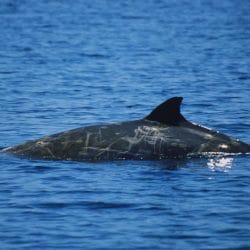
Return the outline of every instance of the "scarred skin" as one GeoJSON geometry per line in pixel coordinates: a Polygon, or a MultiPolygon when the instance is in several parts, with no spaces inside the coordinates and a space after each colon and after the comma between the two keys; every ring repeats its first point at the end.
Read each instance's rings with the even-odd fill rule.
{"type": "MultiPolygon", "coordinates": [[[[220,133],[192,123],[187,121],[179,114],[171,120],[152,121],[151,118],[156,119],[159,112],[159,107],[144,119],[107,125],[100,125],[83,127],[45,137],[1,150],[4,152],[22,156],[31,157],[54,160],[96,161],[105,160],[136,159],[161,159],[178,158],[207,155],[222,153],[227,153],[234,154],[250,152],[250,145],[220,133]]],[[[174,109],[180,105],[182,99],[176,99],[177,103],[169,103],[173,98],[165,102],[166,114],[171,116],[179,111],[174,109]]],[[[160,112],[161,117],[165,114],[160,112]]]]}

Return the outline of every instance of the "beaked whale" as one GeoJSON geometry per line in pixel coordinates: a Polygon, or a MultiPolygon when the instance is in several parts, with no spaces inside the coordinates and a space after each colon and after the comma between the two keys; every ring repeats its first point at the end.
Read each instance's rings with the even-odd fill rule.
{"type": "Polygon", "coordinates": [[[139,159],[150,160],[204,156],[216,154],[229,154],[250,153],[250,145],[213,130],[197,125],[186,120],[182,115],[180,111],[180,107],[183,97],[174,97],[159,105],[147,116],[143,119],[107,125],[99,125],[83,127],[67,131],[44,137],[40,139],[26,142],[26,143],[3,149],[1,152],[9,153],[21,156],[38,158],[42,159],[59,160],[96,161],[106,160],[139,159]]]}

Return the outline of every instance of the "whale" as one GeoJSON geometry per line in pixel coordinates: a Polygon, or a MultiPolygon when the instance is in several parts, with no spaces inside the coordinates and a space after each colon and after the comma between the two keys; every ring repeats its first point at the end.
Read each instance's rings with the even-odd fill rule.
{"type": "Polygon", "coordinates": [[[21,157],[25,157],[50,160],[96,161],[123,160],[154,160],[199,157],[205,157],[213,155],[242,154],[250,154],[250,145],[246,143],[209,128],[188,121],[181,113],[181,109],[182,97],[172,97],[159,105],[149,114],[141,119],[110,124],[97,125],[82,127],[42,137],[42,138],[25,142],[25,143],[2,149],[1,152],[16,155],[21,157]]]}

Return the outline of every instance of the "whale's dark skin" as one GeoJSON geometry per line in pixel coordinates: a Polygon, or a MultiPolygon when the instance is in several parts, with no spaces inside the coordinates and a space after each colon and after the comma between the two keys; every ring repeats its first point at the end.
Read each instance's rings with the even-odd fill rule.
{"type": "Polygon", "coordinates": [[[29,141],[23,144],[4,149],[1,151],[21,156],[55,160],[66,160],[89,161],[131,159],[146,159],[150,160],[157,159],[162,159],[179,158],[215,154],[227,154],[250,153],[250,145],[220,133],[192,123],[186,120],[180,113],[180,106],[182,101],[182,97],[174,97],[161,104],[146,117],[144,119],[113,124],[83,127],[41,138],[37,140],[29,141]]]}

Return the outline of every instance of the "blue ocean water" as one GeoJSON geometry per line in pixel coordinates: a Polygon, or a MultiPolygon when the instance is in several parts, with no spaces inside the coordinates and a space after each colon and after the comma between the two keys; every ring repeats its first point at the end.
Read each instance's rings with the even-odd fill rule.
{"type": "MultiPolygon", "coordinates": [[[[0,0],[0,147],[5,147],[57,132],[82,126],[143,118],[161,102],[173,96],[184,96],[183,114],[189,120],[215,129],[250,143],[250,109],[249,105],[250,87],[250,0],[237,1],[229,0],[214,1],[158,0],[137,1],[79,0],[70,1],[64,0],[0,0]]],[[[0,249],[195,249],[250,249],[250,171],[249,156],[221,157],[176,161],[121,161],[94,163],[32,160],[0,155],[0,249]]]]}

